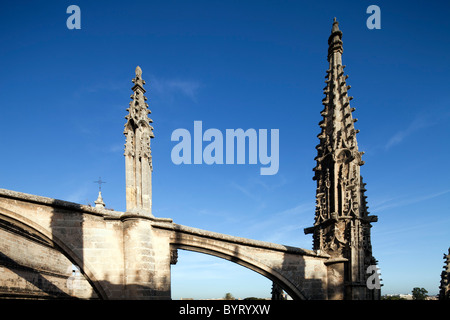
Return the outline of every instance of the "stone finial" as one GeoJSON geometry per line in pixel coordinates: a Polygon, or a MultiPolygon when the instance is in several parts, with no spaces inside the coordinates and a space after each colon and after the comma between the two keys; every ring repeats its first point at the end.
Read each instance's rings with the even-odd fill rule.
{"type": "Polygon", "coordinates": [[[95,207],[98,208],[105,208],[105,203],[104,203],[102,198],[101,191],[99,191],[99,194],[97,200],[93,203],[95,203],[95,207]]]}
{"type": "Polygon", "coordinates": [[[332,29],[332,33],[339,31],[339,27],[338,26],[339,24],[335,17],[333,21],[332,29]]]}
{"type": "Polygon", "coordinates": [[[143,93],[145,93],[145,89],[144,89],[143,85],[145,85],[145,81],[142,78],[142,70],[138,65],[135,70],[135,78],[132,79],[132,81],[135,85],[139,85],[140,88],[143,93]]]}
{"type": "Polygon", "coordinates": [[[142,75],[142,70],[138,65],[135,70],[135,73],[137,77],[141,77],[142,75]]]}
{"type": "Polygon", "coordinates": [[[334,19],[331,32],[331,34],[328,40],[329,47],[328,52],[328,59],[330,59],[330,56],[335,52],[339,52],[341,55],[343,51],[342,42],[342,33],[339,29],[339,24],[335,17],[334,19]]]}

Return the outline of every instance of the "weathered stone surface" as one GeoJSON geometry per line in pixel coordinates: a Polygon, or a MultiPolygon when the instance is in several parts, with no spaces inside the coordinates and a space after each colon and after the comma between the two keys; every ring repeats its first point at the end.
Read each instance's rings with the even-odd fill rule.
{"type": "Polygon", "coordinates": [[[318,152],[315,178],[318,184],[316,217],[314,226],[305,230],[314,235],[314,251],[222,234],[176,224],[171,219],[154,217],[151,210],[152,187],[151,183],[152,165],[150,142],[153,135],[141,69],[136,67],[132,97],[125,127],[126,213],[105,209],[100,192],[95,208],[59,200],[0,189],[0,296],[12,296],[49,298],[118,299],[170,299],[171,264],[177,263],[177,250],[188,250],[216,256],[244,266],[272,280],[274,284],[274,297],[279,297],[279,290],[284,289],[293,299],[356,299],[375,298],[364,287],[365,274],[364,268],[373,261],[370,240],[370,223],[377,219],[368,215],[364,193],[365,189],[359,171],[362,153],[358,151],[349,102],[341,58],[342,50],[342,33],[335,21],[329,41],[329,55],[330,67],[328,71],[326,93],[318,152]],[[71,272],[74,264],[80,272],[71,272]]]}
{"type": "MultiPolygon", "coordinates": [[[[51,247],[56,256],[44,258],[48,264],[44,269],[50,272],[53,265],[63,266],[59,272],[64,271],[70,263],[77,264],[84,276],[87,294],[82,295],[77,291],[70,291],[65,282],[57,282],[61,292],[83,298],[94,297],[104,299],[137,299],[141,298],[170,299],[170,265],[173,258],[172,252],[177,249],[189,250],[214,255],[242,265],[264,275],[277,283],[295,298],[311,298],[326,299],[326,282],[322,281],[328,271],[324,263],[330,256],[309,250],[227,235],[175,224],[169,219],[154,218],[104,210],[100,212],[89,207],[80,207],[75,211],[68,210],[73,204],[58,201],[58,206],[54,207],[49,199],[0,189],[0,221],[9,221],[10,225],[26,228],[38,242],[43,242],[44,246],[23,246],[24,253],[14,257],[14,261],[21,264],[20,255],[26,263],[40,260],[36,255],[43,254],[51,247]],[[61,264],[60,259],[65,259],[66,264],[61,264]]],[[[14,247],[13,243],[4,241],[4,246],[14,247]]],[[[37,270],[37,265],[31,264],[37,270]]]]}
{"type": "Polygon", "coordinates": [[[363,152],[359,152],[354,124],[358,120],[351,117],[354,109],[349,106],[352,98],[347,95],[350,88],[346,83],[347,76],[344,76],[344,67],[342,63],[342,55],[343,51],[342,34],[335,19],[333,24],[332,31],[328,41],[329,46],[328,53],[329,68],[327,72],[324,91],[325,97],[323,101],[324,108],[321,114],[323,118],[319,123],[321,131],[318,137],[320,141],[316,148],[318,153],[315,159],[317,163],[313,179],[317,181],[316,198],[316,212],[314,226],[305,229],[305,233],[313,233],[314,249],[329,254],[333,260],[342,260],[339,264],[330,264],[329,280],[330,284],[329,293],[331,299],[379,299],[380,294],[379,290],[369,290],[365,285],[369,274],[365,272],[369,266],[378,263],[372,255],[370,236],[371,222],[377,221],[377,216],[369,216],[365,193],[366,189],[360,174],[360,167],[363,163],[362,158],[363,152]],[[339,273],[344,274],[344,278],[335,275],[339,273]]]}
{"type": "Polygon", "coordinates": [[[145,82],[142,78],[142,69],[138,66],[135,71],[136,77],[131,81],[134,83],[133,90],[132,100],[129,105],[127,119],[124,132],[126,137],[125,150],[126,190],[126,198],[127,212],[132,212],[148,216],[152,216],[151,210],[152,206],[152,160],[150,144],[151,138],[154,138],[153,127],[149,124],[153,122],[147,115],[151,113],[146,102],[145,91],[144,86],[145,82]]]}

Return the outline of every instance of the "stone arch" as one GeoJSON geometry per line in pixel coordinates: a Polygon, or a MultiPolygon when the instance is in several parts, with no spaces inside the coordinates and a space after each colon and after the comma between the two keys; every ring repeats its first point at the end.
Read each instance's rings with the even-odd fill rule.
{"type": "Polygon", "coordinates": [[[337,163],[347,163],[352,160],[352,155],[349,149],[342,149],[338,154],[336,158],[337,163]]]}
{"type": "Polygon", "coordinates": [[[75,253],[62,241],[49,230],[34,222],[18,214],[6,209],[0,208],[0,224],[7,225],[15,229],[21,236],[25,236],[41,242],[51,247],[60,253],[80,269],[81,274],[84,276],[100,299],[106,299],[107,296],[99,281],[97,281],[89,266],[75,253]]]}
{"type": "Polygon", "coordinates": [[[179,249],[201,253],[221,258],[233,262],[260,274],[279,285],[284,290],[295,300],[307,300],[307,297],[288,279],[281,273],[273,268],[244,254],[239,253],[239,246],[236,246],[234,250],[230,250],[226,248],[214,245],[214,244],[196,241],[192,241],[185,239],[178,239],[174,243],[170,243],[173,249],[179,249]]]}

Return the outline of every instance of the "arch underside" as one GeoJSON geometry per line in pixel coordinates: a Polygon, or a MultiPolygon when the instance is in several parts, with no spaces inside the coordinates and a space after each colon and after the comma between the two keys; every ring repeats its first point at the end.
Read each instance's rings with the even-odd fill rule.
{"type": "Polygon", "coordinates": [[[7,245],[7,238],[16,239],[14,251],[22,251],[17,255],[11,254],[12,251],[2,250],[0,245],[0,264],[9,271],[11,275],[18,279],[23,278],[22,285],[24,290],[18,289],[16,291],[4,290],[3,295],[14,297],[24,297],[28,296],[40,298],[56,298],[69,299],[78,298],[76,292],[72,287],[68,290],[67,286],[71,284],[87,282],[92,289],[92,293],[89,298],[98,298],[102,299],[106,298],[106,294],[89,269],[83,262],[81,258],[77,255],[64,243],[53,234],[44,228],[33,222],[17,214],[5,209],[0,209],[0,231],[4,231],[0,236],[1,244],[7,245]],[[65,264],[70,263],[76,266],[82,275],[81,280],[76,277],[69,274],[69,276],[62,270],[57,271],[46,269],[45,264],[50,265],[52,261],[56,264],[65,264]],[[33,262],[33,248],[44,252],[43,256],[49,256],[56,260],[44,261],[39,261],[35,256],[33,262]],[[1,239],[2,234],[5,238],[1,239]]]}
{"type": "Polygon", "coordinates": [[[233,262],[260,274],[277,284],[295,300],[307,300],[307,297],[291,282],[279,272],[268,266],[249,257],[224,248],[212,246],[213,245],[206,245],[202,243],[190,242],[178,242],[170,244],[173,249],[179,249],[201,253],[221,258],[233,262]]]}
{"type": "MultiPolygon", "coordinates": [[[[273,249],[262,247],[256,250],[262,254],[269,254],[274,255],[273,259],[267,263],[253,251],[252,247],[245,244],[235,243],[221,239],[219,235],[215,238],[203,237],[199,234],[195,235],[173,230],[167,239],[172,249],[179,249],[206,254],[233,262],[260,274],[277,284],[295,300],[305,300],[309,299],[299,287],[298,280],[289,279],[289,272],[285,273],[283,262],[288,253],[273,249]]],[[[0,207],[0,230],[12,233],[17,237],[53,250],[63,256],[73,264],[77,266],[94,293],[91,298],[106,299],[110,298],[107,290],[103,287],[102,282],[97,280],[87,262],[73,250],[70,243],[66,243],[57,237],[54,233],[38,224],[16,213],[0,207]]],[[[31,270],[34,265],[32,261],[24,260],[31,271],[39,273],[42,269],[31,270]]],[[[75,295],[69,295],[61,294],[60,298],[67,298],[78,297],[75,295]]],[[[297,261],[302,261],[303,255],[295,255],[297,261]]],[[[14,263],[15,257],[9,260],[14,263]]],[[[4,257],[3,262],[9,259],[4,257]]],[[[0,241],[2,236],[4,232],[0,234],[0,241]]],[[[51,260],[47,265],[51,266],[51,260]]],[[[2,247],[0,242],[0,253],[2,247]]]]}

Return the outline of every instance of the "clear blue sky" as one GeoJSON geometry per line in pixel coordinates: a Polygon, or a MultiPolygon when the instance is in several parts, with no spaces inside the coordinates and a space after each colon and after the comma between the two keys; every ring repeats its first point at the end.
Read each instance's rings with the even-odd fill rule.
{"type": "MultiPolygon", "coordinates": [[[[154,122],[153,157],[153,208],[155,216],[172,218],[176,223],[223,233],[310,249],[312,245],[311,235],[304,235],[303,228],[313,225],[316,187],[312,177],[321,116],[328,37],[334,16],[340,23],[344,45],[343,59],[356,111],[359,147],[365,154],[361,172],[367,185],[369,211],[380,218],[372,227],[373,253],[379,261],[384,293],[410,293],[413,287],[424,287],[431,294],[437,294],[443,262],[442,255],[450,245],[450,171],[448,165],[450,153],[450,93],[448,79],[450,71],[450,5],[443,1],[319,1],[2,1],[0,5],[0,97],[2,133],[0,137],[0,187],[84,204],[96,201],[98,188],[94,182],[100,175],[106,183],[102,187],[106,207],[125,211],[124,135],[123,131],[135,67],[141,66],[154,122]],[[171,133],[178,128],[185,128],[192,132],[194,120],[202,120],[204,129],[280,129],[280,167],[276,176],[259,175],[260,165],[174,165],[171,160],[171,133]],[[66,29],[67,7],[73,3],[81,7],[81,30],[66,29]],[[381,9],[381,30],[368,30],[366,7],[376,3],[381,9]]],[[[235,297],[270,296],[271,282],[261,276],[228,261],[195,253],[179,252],[179,263],[172,267],[173,297],[218,298],[230,291],[235,297]]]]}

